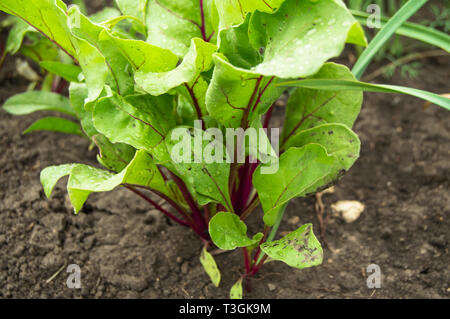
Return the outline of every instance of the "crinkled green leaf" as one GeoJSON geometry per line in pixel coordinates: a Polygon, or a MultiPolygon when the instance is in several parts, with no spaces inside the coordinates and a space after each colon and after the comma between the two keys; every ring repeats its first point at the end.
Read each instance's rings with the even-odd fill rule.
{"type": "Polygon", "coordinates": [[[53,42],[60,46],[67,54],[76,58],[75,49],[71,41],[71,35],[67,23],[67,17],[65,13],[67,6],[60,0],[2,0],[0,3],[0,10],[18,17],[25,21],[34,28],[41,32],[53,42]]]}
{"type": "MultiPolygon", "coordinates": [[[[325,90],[316,90],[305,88],[300,88],[291,93],[288,103],[286,111],[282,141],[287,142],[293,135],[304,130],[312,128],[318,125],[329,123],[341,123],[351,128],[353,125],[360,111],[363,100],[363,92],[353,91],[337,90],[333,91],[325,90]]],[[[319,72],[312,76],[311,79],[322,79],[320,78],[332,79],[355,80],[350,70],[345,66],[333,63],[327,63],[322,66],[319,72]]]]}
{"type": "MultiPolygon", "coordinates": [[[[103,31],[99,37],[105,42],[112,41],[113,43],[124,57],[128,60],[134,70],[138,71],[143,74],[148,73],[166,72],[176,68],[179,58],[170,51],[139,40],[121,39],[120,38],[111,36],[108,32],[103,31]]],[[[142,84],[138,81],[138,87],[142,84]]]]}
{"type": "Polygon", "coordinates": [[[93,113],[93,120],[95,128],[109,139],[112,143],[124,143],[132,146],[137,149],[144,149],[157,157],[161,156],[156,153],[159,147],[165,147],[163,142],[169,130],[175,126],[175,120],[173,112],[173,98],[167,95],[156,97],[149,95],[135,95],[124,98],[112,92],[112,96],[101,98],[95,106],[93,113]]]}
{"type": "Polygon", "coordinates": [[[183,57],[188,51],[192,38],[200,38],[206,41],[210,39],[213,44],[217,34],[213,28],[211,22],[212,0],[148,0],[148,12],[147,17],[148,37],[147,42],[162,48],[168,49],[180,57],[183,57]]]}
{"type": "Polygon", "coordinates": [[[128,166],[120,173],[115,175],[107,171],[80,164],[75,164],[55,166],[44,169],[41,173],[41,183],[43,184],[46,195],[50,198],[52,190],[59,179],[67,175],[70,175],[67,187],[70,199],[76,213],[79,212],[90,194],[94,192],[105,192],[110,191],[123,184],[128,184],[137,185],[157,190],[162,192],[168,194],[165,182],[158,169],[151,158],[145,151],[142,150],[137,152],[134,158],[128,166]]]}
{"type": "Polygon", "coordinates": [[[120,172],[130,163],[134,156],[136,152],[134,148],[126,144],[120,143],[112,144],[104,135],[98,134],[92,138],[95,143],[99,149],[100,153],[97,157],[98,161],[105,167],[110,170],[116,172],[120,172]]]}
{"type": "Polygon", "coordinates": [[[224,250],[232,250],[239,247],[244,247],[251,246],[260,241],[261,239],[260,235],[256,234],[252,240],[247,235],[247,227],[244,222],[240,220],[239,216],[235,214],[227,212],[220,212],[211,219],[209,226],[209,231],[211,238],[216,246],[224,250]]]}
{"type": "Polygon", "coordinates": [[[209,70],[212,65],[212,55],[218,48],[214,45],[197,38],[191,40],[191,47],[180,65],[174,69],[167,72],[152,73],[147,70],[138,70],[135,75],[135,82],[145,91],[153,95],[160,95],[166,93],[170,90],[179,86],[185,83],[191,87],[193,86],[201,73],[209,70]]]}
{"type": "Polygon", "coordinates": [[[305,196],[312,186],[329,175],[335,161],[334,156],[329,156],[324,148],[317,144],[309,144],[301,148],[291,148],[281,155],[279,163],[279,168],[277,172],[272,174],[263,174],[264,165],[260,165],[255,172],[253,176],[253,184],[256,189],[264,211],[264,221],[267,226],[273,226],[277,217],[277,213],[283,204],[296,197],[305,196]]]}
{"type": "Polygon", "coordinates": [[[75,65],[62,63],[53,61],[44,61],[40,63],[40,66],[49,72],[57,75],[63,78],[69,82],[79,82],[79,78],[78,78],[81,72],[81,68],[75,65]]]}
{"type": "Polygon", "coordinates": [[[216,5],[219,16],[219,29],[221,30],[226,29],[234,25],[238,25],[242,23],[246,17],[247,13],[251,13],[257,10],[262,12],[266,12],[271,13],[277,9],[285,0],[230,0],[226,1],[220,0],[214,0],[216,5]]]}
{"type": "Polygon", "coordinates": [[[221,38],[220,47],[220,52],[225,55],[231,64],[237,67],[249,70],[262,62],[262,51],[255,50],[255,49],[250,42],[249,35],[249,22],[252,15],[248,15],[244,22],[239,27],[231,28],[224,30],[220,33],[221,38]]]}
{"type": "Polygon", "coordinates": [[[263,54],[263,62],[252,68],[251,71],[266,76],[276,76],[280,78],[290,78],[305,77],[316,73],[325,62],[331,58],[338,56],[342,51],[345,44],[349,39],[355,42],[355,32],[354,25],[360,25],[340,1],[328,0],[319,0],[315,1],[305,0],[286,0],[275,14],[270,14],[256,11],[252,16],[249,28],[249,35],[250,41],[254,48],[263,54]]]}
{"type": "Polygon", "coordinates": [[[131,66],[112,39],[112,36],[107,33],[105,27],[95,24],[91,21],[79,11],[78,7],[71,7],[68,12],[71,31],[75,38],[76,45],[81,67],[90,90],[89,95],[89,101],[95,100],[100,94],[105,84],[107,84],[114,90],[120,94],[126,95],[134,93],[134,81],[130,71],[132,70],[131,66]]]}
{"type": "Polygon", "coordinates": [[[4,103],[3,108],[9,113],[15,115],[24,115],[39,111],[56,111],[68,114],[69,115],[75,116],[75,113],[70,104],[69,99],[61,95],[53,93],[40,91],[31,91],[15,95],[10,98],[4,103]]]}
{"type": "Polygon", "coordinates": [[[51,131],[63,133],[79,135],[80,136],[84,136],[81,130],[81,128],[78,124],[74,122],[63,118],[55,117],[46,117],[37,121],[27,128],[22,134],[26,134],[35,131],[51,131]]]}
{"type": "Polygon", "coordinates": [[[282,91],[275,87],[277,80],[270,77],[260,77],[260,75],[241,68],[236,67],[231,64],[220,54],[214,55],[215,67],[213,76],[206,97],[206,103],[207,109],[210,115],[226,127],[233,128],[241,127],[243,117],[247,108],[249,113],[248,120],[252,119],[253,116],[265,113],[272,104],[280,95],[282,91]]]}
{"type": "Polygon", "coordinates": [[[193,129],[193,135],[188,128],[177,128],[168,134],[166,140],[167,149],[171,156],[175,168],[179,175],[185,182],[189,188],[194,190],[199,195],[205,198],[201,199],[202,205],[212,201],[218,202],[231,211],[232,210],[228,183],[230,164],[225,161],[225,157],[226,151],[222,141],[215,140],[213,136],[197,128],[193,129]],[[214,152],[217,156],[217,159],[208,157],[214,152]],[[209,141],[203,138],[203,134],[209,137],[209,141]],[[221,158],[217,152],[221,152],[221,158]]]}
{"type": "Polygon", "coordinates": [[[306,224],[295,231],[276,241],[268,242],[261,245],[262,251],[268,255],[271,259],[282,261],[292,267],[300,269],[316,266],[321,264],[323,259],[323,251],[321,246],[314,234],[312,224],[306,224]]]}
{"type": "Polygon", "coordinates": [[[213,256],[207,251],[206,247],[204,247],[201,254],[200,258],[200,262],[213,283],[216,287],[218,287],[220,283],[221,277],[220,271],[218,268],[213,256]]]}
{"type": "Polygon", "coordinates": [[[243,278],[240,278],[232,287],[230,291],[230,299],[242,299],[243,297],[243,289],[242,284],[243,278]]]}

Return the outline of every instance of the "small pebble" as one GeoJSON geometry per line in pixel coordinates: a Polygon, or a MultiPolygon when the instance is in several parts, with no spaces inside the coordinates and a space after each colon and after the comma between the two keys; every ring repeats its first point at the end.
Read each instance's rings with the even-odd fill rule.
{"type": "Polygon", "coordinates": [[[341,215],[343,219],[344,219],[346,223],[350,223],[354,222],[360,217],[362,213],[365,209],[365,205],[358,201],[338,201],[338,202],[332,205],[331,207],[335,214],[341,215]]]}

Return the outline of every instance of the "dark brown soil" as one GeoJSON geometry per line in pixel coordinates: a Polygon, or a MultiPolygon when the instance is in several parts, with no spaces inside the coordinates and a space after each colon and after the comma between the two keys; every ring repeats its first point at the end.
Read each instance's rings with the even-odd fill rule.
{"type": "MultiPolygon", "coordinates": [[[[199,262],[201,243],[192,232],[171,223],[123,188],[110,193],[92,195],[81,215],[73,216],[63,183],[59,183],[51,200],[46,199],[39,181],[39,171],[50,165],[75,162],[97,165],[94,152],[88,151],[88,142],[76,137],[53,133],[39,133],[22,136],[21,132],[39,116],[13,117],[0,110],[0,298],[227,298],[230,288],[244,270],[240,251],[216,256],[223,278],[220,289],[212,285],[199,262]],[[68,274],[63,265],[78,264],[81,268],[82,289],[69,289],[66,285],[68,274]],[[60,273],[51,281],[46,281],[62,268],[60,273]]],[[[366,204],[366,210],[356,222],[348,224],[338,217],[332,217],[326,233],[326,246],[323,266],[298,271],[278,262],[268,263],[251,282],[252,290],[245,297],[254,298],[450,298],[449,252],[450,178],[450,113],[434,106],[424,111],[422,100],[395,95],[367,94],[362,113],[355,128],[363,143],[362,156],[356,165],[337,185],[335,194],[323,197],[327,213],[331,213],[330,205],[339,200],[358,200],[366,204]],[[382,288],[374,290],[367,288],[365,269],[371,263],[379,264],[382,272],[382,288]]],[[[396,77],[390,82],[442,93],[449,92],[449,58],[427,59],[419,80],[415,81],[396,77]]],[[[291,231],[304,223],[313,222],[317,233],[318,227],[314,208],[315,198],[294,200],[288,209],[281,232],[291,231]],[[300,218],[297,224],[292,224],[294,215],[300,218]]],[[[15,74],[14,59],[8,58],[0,74],[0,104],[11,95],[26,90],[26,83],[15,74]]],[[[261,216],[257,214],[251,222],[250,232],[260,231],[254,228],[261,216]]]]}

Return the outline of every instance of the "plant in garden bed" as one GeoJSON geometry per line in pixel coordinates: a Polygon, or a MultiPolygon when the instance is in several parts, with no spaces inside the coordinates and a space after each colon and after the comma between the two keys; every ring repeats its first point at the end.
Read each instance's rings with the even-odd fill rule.
{"type": "Polygon", "coordinates": [[[25,131],[49,130],[76,134],[89,139],[98,150],[98,160],[103,170],[78,163],[50,167],[42,170],[41,179],[47,197],[61,177],[69,176],[67,188],[75,213],[80,212],[90,193],[110,191],[118,187],[127,188],[174,221],[194,231],[205,244],[199,259],[215,285],[219,285],[220,273],[208,249],[214,245],[224,250],[242,249],[245,271],[231,290],[231,297],[242,297],[242,284],[245,279],[255,275],[267,261],[278,260],[296,268],[312,267],[322,263],[323,252],[310,223],[278,240],[274,239],[289,200],[312,194],[334,182],[350,169],[360,154],[360,140],[351,129],[362,106],[362,90],[412,94],[448,108],[448,99],[427,92],[394,86],[360,83],[347,67],[326,61],[339,55],[347,42],[364,46],[366,42],[362,28],[340,0],[268,0],[264,1],[178,0],[116,0],[118,10],[110,8],[88,18],[77,6],[67,7],[61,0],[0,0],[0,10],[24,19],[16,21],[7,43],[7,53],[30,52],[49,79],[53,91],[31,91],[12,97],[4,103],[4,110],[19,115],[46,110],[62,112],[72,118],[46,117],[37,122],[25,131]],[[275,103],[288,86],[293,87],[286,109],[284,127],[278,144],[276,131],[268,132],[275,103]],[[249,236],[245,220],[261,205],[264,213],[260,232],[249,236]],[[69,83],[69,98],[54,92],[63,92],[69,83]],[[158,204],[163,198],[167,205],[158,204]]]}

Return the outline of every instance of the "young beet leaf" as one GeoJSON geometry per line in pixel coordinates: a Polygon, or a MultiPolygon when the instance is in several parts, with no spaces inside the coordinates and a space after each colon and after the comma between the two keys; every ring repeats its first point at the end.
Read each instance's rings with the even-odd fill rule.
{"type": "Polygon", "coordinates": [[[210,249],[214,246],[223,250],[242,249],[245,270],[231,290],[230,298],[242,298],[247,282],[268,261],[278,260],[297,268],[317,266],[323,261],[323,251],[310,223],[283,237],[275,239],[288,203],[293,199],[310,195],[337,181],[359,158],[360,142],[352,127],[361,109],[364,90],[412,94],[449,108],[449,99],[414,89],[369,84],[357,81],[348,67],[327,61],[339,56],[347,43],[366,46],[366,40],[361,27],[341,0],[254,0],[248,1],[200,0],[116,0],[117,9],[107,8],[89,17],[84,7],[66,6],[61,0],[1,0],[0,9],[21,19],[15,22],[8,40],[7,54],[19,52],[39,63],[44,79],[34,84],[43,89],[16,95],[5,102],[4,109],[13,115],[24,115],[39,111],[59,112],[73,119],[45,117],[34,124],[25,131],[48,130],[77,134],[89,139],[91,148],[96,148],[99,167],[73,163],[45,168],[41,174],[41,181],[48,198],[60,178],[68,176],[67,190],[75,212],[80,212],[91,193],[111,191],[118,187],[126,188],[173,221],[194,231],[204,244],[199,260],[215,286],[219,286],[221,275],[210,249]],[[276,121],[271,121],[287,86],[291,88],[282,128],[267,129],[276,121]],[[253,217],[252,232],[248,234],[247,218],[261,206],[263,218],[253,217]]]}

